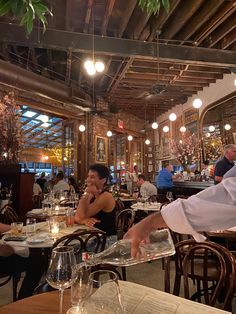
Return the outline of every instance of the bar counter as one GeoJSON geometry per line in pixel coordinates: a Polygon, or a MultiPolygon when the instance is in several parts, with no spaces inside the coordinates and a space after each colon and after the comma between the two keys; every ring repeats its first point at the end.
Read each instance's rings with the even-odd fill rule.
{"type": "Polygon", "coordinates": [[[185,195],[190,196],[196,194],[201,191],[209,187],[214,185],[214,182],[212,181],[203,182],[197,181],[175,181],[174,184],[174,193],[178,195],[185,195]]]}

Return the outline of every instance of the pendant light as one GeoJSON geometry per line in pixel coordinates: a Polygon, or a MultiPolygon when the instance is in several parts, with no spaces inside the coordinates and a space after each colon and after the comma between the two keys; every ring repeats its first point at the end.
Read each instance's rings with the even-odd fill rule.
{"type": "MultiPolygon", "coordinates": [[[[158,127],[158,123],[155,121],[154,121],[151,126],[152,128],[152,129],[156,130],[158,127]]],[[[156,111],[155,108],[156,110],[156,105],[154,105],[154,118],[156,121],[156,111]]]]}
{"type": "Polygon", "coordinates": [[[181,133],[185,133],[187,129],[186,129],[184,121],[184,115],[183,108],[183,104],[181,105],[182,113],[181,119],[182,121],[182,125],[179,130],[180,130],[181,133]]]}

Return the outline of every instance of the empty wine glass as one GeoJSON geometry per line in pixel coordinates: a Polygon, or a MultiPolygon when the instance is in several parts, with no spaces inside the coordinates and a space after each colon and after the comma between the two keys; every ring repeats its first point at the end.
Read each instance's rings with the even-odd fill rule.
{"type": "Polygon", "coordinates": [[[63,246],[61,247],[57,247],[53,249],[51,258],[48,270],[46,279],[49,284],[54,288],[59,289],[60,293],[60,314],[62,314],[63,299],[63,295],[64,289],[70,287],[76,278],[76,261],[73,248],[68,246],[63,246]]]}
{"type": "Polygon", "coordinates": [[[170,191],[169,190],[166,194],[166,198],[171,202],[174,200],[173,193],[170,191]]]}
{"type": "Polygon", "coordinates": [[[97,270],[99,271],[92,272],[89,277],[90,295],[86,303],[87,314],[102,313],[119,314],[124,313],[123,306],[121,301],[121,297],[117,274],[112,271],[106,270],[97,270]]]}
{"type": "Polygon", "coordinates": [[[76,278],[71,287],[71,302],[72,306],[67,312],[67,314],[75,314],[79,313],[82,314],[86,314],[87,312],[85,308],[84,310],[84,302],[87,298],[90,292],[89,285],[89,276],[91,272],[91,268],[87,265],[83,263],[76,266],[76,278]]]}

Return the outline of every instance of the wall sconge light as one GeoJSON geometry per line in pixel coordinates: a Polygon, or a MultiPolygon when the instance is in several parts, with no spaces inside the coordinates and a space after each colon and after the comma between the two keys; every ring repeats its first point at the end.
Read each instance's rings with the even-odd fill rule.
{"type": "Polygon", "coordinates": [[[209,130],[210,132],[214,132],[215,130],[215,126],[211,125],[210,127],[209,125],[209,130]]]}
{"type": "Polygon", "coordinates": [[[130,135],[127,137],[128,141],[132,141],[133,140],[133,136],[131,135],[130,135]]]}
{"type": "Polygon", "coordinates": [[[181,126],[180,128],[180,132],[183,133],[187,132],[186,131],[186,127],[185,126],[181,126]]]}
{"type": "Polygon", "coordinates": [[[196,98],[193,102],[193,107],[197,109],[199,109],[202,105],[202,100],[197,98],[197,100],[196,98]]]}
{"type": "Polygon", "coordinates": [[[158,127],[158,123],[157,122],[153,122],[152,125],[152,129],[157,129],[158,127]]]}
{"type": "Polygon", "coordinates": [[[111,130],[107,131],[107,136],[110,137],[113,135],[111,131],[109,131],[111,130]]]}
{"type": "Polygon", "coordinates": [[[146,139],[145,142],[146,145],[149,145],[150,144],[150,140],[148,139],[146,139]]]}
{"type": "Polygon", "coordinates": [[[169,133],[169,127],[168,126],[164,126],[163,128],[163,132],[167,133],[168,131],[169,133]]]}
{"type": "Polygon", "coordinates": [[[86,128],[85,127],[82,123],[79,127],[79,131],[82,132],[84,132],[86,128]]]}
{"type": "Polygon", "coordinates": [[[176,114],[175,113],[171,113],[169,116],[169,120],[171,121],[175,121],[177,118],[176,114]]]}
{"type": "Polygon", "coordinates": [[[225,124],[224,128],[226,129],[224,130],[228,130],[227,131],[231,129],[231,125],[229,124],[225,124]]]}

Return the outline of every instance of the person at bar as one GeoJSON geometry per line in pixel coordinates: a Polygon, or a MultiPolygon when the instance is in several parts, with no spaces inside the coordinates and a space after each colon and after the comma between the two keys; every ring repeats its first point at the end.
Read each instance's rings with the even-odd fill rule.
{"type": "Polygon", "coordinates": [[[146,197],[148,198],[152,196],[156,196],[157,194],[157,188],[152,184],[148,181],[147,181],[145,176],[142,174],[141,173],[138,177],[137,185],[140,186],[140,194],[142,197],[146,197]]]}
{"type": "Polygon", "coordinates": [[[224,179],[220,184],[210,187],[187,199],[179,199],[169,204],[161,210],[161,212],[149,216],[134,226],[126,233],[125,238],[128,238],[132,240],[132,255],[136,256],[140,242],[147,239],[150,233],[158,228],[168,227],[174,231],[179,233],[192,235],[196,241],[200,242],[205,240],[205,237],[198,232],[205,231],[225,230],[236,225],[236,176],[224,179]]]}
{"type": "Polygon", "coordinates": [[[79,223],[85,224],[91,227],[94,226],[103,231],[109,236],[109,241],[111,242],[116,241],[116,203],[111,193],[106,190],[106,186],[108,181],[109,175],[109,170],[106,166],[99,164],[95,164],[90,166],[87,178],[87,187],[84,194],[80,200],[78,206],[75,218],[75,221],[79,223]]]}
{"type": "MultiPolygon", "coordinates": [[[[7,244],[0,240],[0,268],[1,272],[7,275],[12,275],[16,273],[26,272],[18,294],[18,299],[22,299],[33,295],[34,290],[38,285],[41,278],[43,274],[46,269],[46,262],[45,258],[41,255],[33,256],[35,255],[30,255],[25,257],[17,255],[18,252],[11,246],[7,244]]],[[[5,225],[7,224],[0,223],[0,234],[1,234],[10,230],[10,225],[5,225]]],[[[28,255],[24,253],[26,252],[21,252],[22,255],[28,255]]]]}
{"type": "Polygon", "coordinates": [[[234,144],[229,144],[224,147],[224,157],[217,162],[215,166],[214,173],[214,183],[217,184],[221,182],[225,173],[231,169],[234,165],[234,161],[236,158],[236,145],[234,144]]]}
{"type": "Polygon", "coordinates": [[[180,176],[181,177],[183,176],[180,174],[173,175],[172,173],[173,171],[173,165],[172,165],[168,163],[164,163],[162,170],[159,173],[157,177],[157,183],[158,193],[162,194],[166,194],[168,192],[173,192],[173,190],[174,186],[173,181],[177,180],[180,176]]]}

